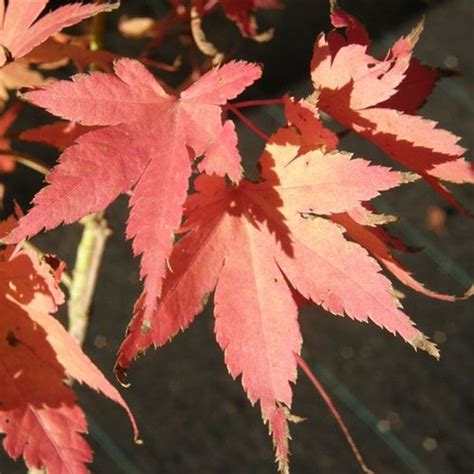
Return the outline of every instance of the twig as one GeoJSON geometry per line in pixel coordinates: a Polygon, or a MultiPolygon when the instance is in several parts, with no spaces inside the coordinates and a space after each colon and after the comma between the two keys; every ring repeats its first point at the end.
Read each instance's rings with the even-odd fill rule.
{"type": "Polygon", "coordinates": [[[341,429],[358,463],[365,474],[374,474],[372,470],[368,468],[363,459],[362,456],[342,418],[333,403],[330,397],[322,385],[305,361],[299,355],[295,354],[295,357],[298,364],[305,373],[309,379],[321,396],[341,429]]]}
{"type": "Polygon", "coordinates": [[[243,114],[236,108],[231,104],[227,104],[227,109],[233,113],[251,130],[258,136],[264,140],[269,142],[270,137],[267,135],[262,131],[255,125],[243,114]]]}
{"type": "Polygon", "coordinates": [[[268,99],[254,100],[238,102],[234,102],[230,104],[224,105],[223,109],[229,108],[229,105],[233,107],[238,109],[242,108],[258,106],[279,105],[284,105],[284,98],[277,98],[275,99],[268,99]]]}
{"type": "MultiPolygon", "coordinates": [[[[101,12],[92,18],[91,33],[90,50],[95,51],[102,50],[103,46],[105,34],[105,12],[101,12]]],[[[97,3],[104,3],[103,0],[97,0],[96,4],[97,3]]]]}
{"type": "Polygon", "coordinates": [[[0,150],[0,155],[5,155],[9,156],[17,162],[45,176],[49,174],[50,170],[41,160],[35,157],[28,154],[10,150],[0,150]]]}
{"type": "MultiPolygon", "coordinates": [[[[81,347],[85,339],[89,323],[89,313],[106,242],[110,232],[102,212],[90,215],[81,220],[84,228],[77,252],[75,265],[73,271],[68,304],[69,332],[81,347]]],[[[105,15],[101,13],[92,19],[90,50],[96,51],[102,48],[104,42],[105,28],[105,15]]],[[[102,0],[96,1],[101,4],[102,0]]]]}
{"type": "Polygon", "coordinates": [[[85,339],[89,322],[89,311],[93,296],[107,238],[111,233],[102,214],[94,214],[85,217],[82,221],[84,228],[77,252],[75,265],[72,276],[72,282],[70,288],[68,304],[69,332],[81,346],[85,339]]]}

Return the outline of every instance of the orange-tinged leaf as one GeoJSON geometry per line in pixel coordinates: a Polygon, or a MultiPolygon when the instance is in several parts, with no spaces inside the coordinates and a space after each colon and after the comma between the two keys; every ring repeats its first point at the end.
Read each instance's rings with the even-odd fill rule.
{"type": "Polygon", "coordinates": [[[311,69],[313,82],[318,94],[318,107],[339,122],[375,144],[396,161],[424,177],[432,186],[460,209],[462,208],[437,180],[456,182],[474,182],[474,170],[462,159],[465,149],[458,145],[459,137],[437,127],[437,123],[415,115],[416,109],[422,105],[432,89],[436,80],[436,72],[424,66],[412,57],[413,49],[422,31],[422,22],[408,35],[398,40],[383,60],[376,59],[369,53],[370,43],[364,27],[355,19],[334,5],[331,18],[334,26],[346,29],[346,37],[337,31],[321,36],[316,41],[311,69]]]}
{"type": "Polygon", "coordinates": [[[62,29],[77,23],[100,12],[113,10],[119,4],[106,2],[99,4],[88,4],[74,3],[63,6],[40,17],[48,5],[49,0],[9,0],[6,6],[6,0],[0,0],[0,67],[14,60],[24,56],[37,46],[62,29]]]}
{"type": "Polygon", "coordinates": [[[357,208],[383,190],[398,186],[403,179],[402,174],[379,166],[371,166],[364,160],[336,151],[324,154],[320,148],[299,156],[299,132],[292,128],[280,130],[272,137],[260,161],[263,181],[255,183],[243,180],[238,187],[228,187],[222,178],[201,175],[195,182],[196,193],[188,197],[180,239],[174,246],[170,259],[170,270],[164,282],[161,298],[150,318],[141,310],[142,298],[119,354],[115,371],[122,381],[131,362],[151,345],[161,346],[190,324],[203,307],[210,293],[215,290],[214,307],[216,339],[224,352],[226,364],[233,378],[242,375],[242,384],[251,402],[260,402],[263,418],[269,425],[281,471],[286,472],[288,460],[288,423],[291,419],[291,385],[296,379],[296,361],[293,354],[300,354],[302,341],[297,320],[297,301],[302,297],[319,305],[335,315],[345,315],[362,322],[370,321],[402,337],[412,345],[438,357],[438,350],[413,324],[394,295],[391,283],[381,272],[381,268],[363,247],[344,238],[344,229],[324,216],[357,208]]]}
{"type": "MultiPolygon", "coordinates": [[[[63,327],[52,315],[65,298],[59,288],[52,268],[44,261],[40,262],[34,252],[8,246],[0,253],[0,308],[2,315],[0,322],[0,431],[6,435],[3,444],[8,454],[15,459],[22,455],[28,467],[47,468],[49,473],[87,473],[85,463],[92,461],[92,451],[81,435],[87,431],[87,423],[84,413],[77,404],[75,394],[64,382],[68,376],[102,393],[123,407],[129,416],[137,437],[137,428],[127,405],[117,390],[110,384],[63,327]]],[[[0,237],[4,235],[14,227],[16,221],[12,218],[0,225],[0,237]]]]}
{"type": "Polygon", "coordinates": [[[327,151],[333,151],[337,146],[339,141],[337,135],[325,127],[322,121],[319,117],[318,111],[316,107],[307,101],[297,101],[289,97],[285,97],[284,107],[285,115],[289,125],[292,125],[298,129],[300,133],[299,141],[300,143],[300,150],[299,154],[303,154],[309,151],[322,147],[327,151]]]}
{"type": "MultiPolygon", "coordinates": [[[[161,300],[154,313],[152,321],[147,320],[139,308],[120,351],[116,369],[118,376],[122,378],[132,359],[151,344],[163,345],[180,330],[186,328],[203,308],[208,296],[215,289],[216,338],[226,354],[226,362],[233,377],[242,376],[242,382],[252,403],[260,401],[263,419],[269,422],[279,456],[283,466],[288,455],[287,442],[286,412],[284,408],[291,406],[291,391],[289,383],[296,380],[296,363],[292,354],[300,351],[301,339],[296,319],[297,308],[283,276],[272,257],[274,241],[270,230],[256,228],[246,212],[259,212],[258,206],[250,211],[246,207],[252,207],[245,194],[225,187],[224,181],[202,176],[196,185],[203,192],[188,199],[188,216],[184,230],[190,230],[176,245],[170,259],[171,272],[165,281],[161,300]],[[241,271],[244,263],[246,270],[241,271]]],[[[243,183],[244,190],[249,183],[243,183]]]]}

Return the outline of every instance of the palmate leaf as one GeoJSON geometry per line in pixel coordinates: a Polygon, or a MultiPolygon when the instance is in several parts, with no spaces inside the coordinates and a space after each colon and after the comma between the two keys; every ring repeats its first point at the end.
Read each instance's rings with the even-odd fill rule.
{"type": "Polygon", "coordinates": [[[6,240],[12,243],[33,235],[44,229],[51,229],[63,223],[71,223],[89,213],[103,210],[120,194],[132,190],[131,209],[127,227],[127,236],[133,239],[133,248],[136,255],[142,255],[140,276],[145,279],[144,307],[150,312],[154,309],[166,268],[165,262],[172,248],[173,234],[179,228],[194,158],[204,155],[198,166],[201,171],[226,175],[234,182],[238,182],[242,174],[235,130],[232,121],[221,121],[222,107],[229,99],[234,98],[261,75],[260,67],[243,62],[231,62],[218,69],[211,70],[177,97],[166,92],[142,64],[133,60],[123,59],[115,63],[115,75],[96,72],[73,78],[73,81],[59,81],[47,87],[26,93],[26,98],[34,104],[43,106],[56,115],[84,126],[103,127],[78,137],[75,145],[66,150],[47,179],[48,185],[34,199],[35,207],[20,221],[18,226],[6,240]]]}
{"type": "Polygon", "coordinates": [[[362,246],[345,239],[343,228],[329,220],[332,214],[350,210],[375,197],[382,191],[398,186],[403,179],[402,174],[341,152],[325,153],[320,149],[298,156],[301,140],[296,128],[280,129],[272,138],[260,161],[263,179],[258,184],[243,180],[237,188],[227,186],[222,178],[202,176],[196,182],[197,193],[188,198],[181,238],[174,248],[170,258],[170,271],[164,283],[161,299],[150,320],[142,310],[143,296],[137,304],[136,313],[119,353],[116,370],[122,381],[132,360],[150,346],[161,346],[190,324],[203,307],[210,292],[215,291],[214,307],[216,339],[224,352],[227,366],[232,377],[242,376],[242,384],[251,402],[260,402],[263,418],[270,426],[281,471],[286,471],[288,458],[288,421],[291,417],[291,383],[296,381],[296,361],[294,355],[300,353],[302,340],[297,319],[296,293],[336,315],[345,315],[362,322],[371,321],[393,333],[397,333],[414,346],[438,357],[438,350],[413,324],[403,311],[389,280],[381,274],[381,268],[362,246]]]}

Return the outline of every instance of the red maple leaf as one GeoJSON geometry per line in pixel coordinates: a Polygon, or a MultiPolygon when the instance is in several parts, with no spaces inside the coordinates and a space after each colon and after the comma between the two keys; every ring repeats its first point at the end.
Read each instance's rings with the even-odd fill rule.
{"type": "MultiPolygon", "coordinates": [[[[108,382],[99,370],[84,353],[72,337],[52,315],[65,298],[57,285],[54,270],[45,262],[40,262],[33,251],[16,249],[8,245],[0,254],[0,369],[0,431],[6,435],[3,441],[6,452],[15,459],[22,455],[28,467],[47,468],[49,474],[62,473],[87,473],[84,463],[91,462],[93,452],[80,434],[87,432],[87,423],[84,413],[78,405],[73,391],[64,382],[68,376],[88,385],[122,406],[129,415],[137,437],[137,428],[128,407],[117,390],[108,382]]],[[[0,236],[4,236],[16,225],[16,220],[12,218],[0,224],[0,236]]]]}
{"type": "Polygon", "coordinates": [[[334,1],[331,16],[334,27],[345,29],[345,36],[335,29],[327,35],[320,35],[316,42],[311,66],[313,82],[317,92],[319,108],[350,129],[358,133],[378,146],[391,158],[424,177],[431,185],[454,205],[461,207],[438,180],[442,180],[457,183],[474,182],[473,167],[463,159],[465,149],[458,145],[459,137],[437,127],[437,123],[414,114],[430,94],[437,79],[436,71],[424,66],[412,57],[413,49],[422,31],[422,22],[407,36],[399,39],[382,60],[376,59],[369,53],[370,41],[366,30],[356,19],[337,7],[334,1]]]}
{"type": "Polygon", "coordinates": [[[49,0],[9,0],[7,5],[6,0],[0,0],[0,67],[14,60],[24,56],[63,28],[74,25],[87,18],[104,11],[109,11],[118,7],[119,3],[84,4],[76,3],[63,6],[40,17],[48,5],[49,0]]]}
{"type": "Polygon", "coordinates": [[[34,208],[20,220],[19,225],[6,240],[11,243],[33,235],[44,229],[50,229],[64,223],[71,223],[89,213],[102,210],[120,194],[133,189],[130,215],[127,227],[127,237],[133,239],[133,248],[136,255],[142,255],[141,277],[145,279],[145,306],[153,311],[166,269],[165,262],[172,248],[173,234],[181,224],[182,206],[186,198],[193,159],[204,156],[198,165],[199,170],[223,176],[227,174],[233,182],[239,181],[242,174],[234,124],[230,120],[222,123],[222,106],[261,76],[261,69],[257,66],[242,62],[231,62],[218,69],[213,69],[177,97],[166,92],[142,64],[136,61],[124,59],[115,63],[115,76],[97,72],[75,78],[71,81],[59,81],[42,89],[27,93],[26,97],[30,102],[44,107],[55,115],[88,126],[104,127],[81,136],[75,145],[67,149],[60,158],[60,162],[46,179],[49,185],[34,197],[34,208]]]}
{"type": "Polygon", "coordinates": [[[295,296],[312,301],[332,313],[365,322],[371,321],[393,333],[398,333],[412,345],[438,357],[438,350],[412,323],[395,297],[390,281],[381,274],[381,269],[363,247],[346,239],[342,228],[329,219],[333,214],[347,212],[379,195],[381,191],[398,186],[404,174],[379,166],[372,166],[365,160],[337,151],[326,153],[320,148],[298,156],[301,145],[300,136],[294,128],[280,130],[270,141],[261,159],[262,182],[254,183],[245,180],[237,187],[228,187],[223,179],[201,175],[195,183],[197,192],[188,198],[181,238],[175,245],[170,258],[170,270],[165,281],[160,301],[151,317],[143,310],[144,296],[140,298],[126,338],[120,349],[116,367],[117,374],[122,380],[132,360],[150,346],[163,346],[180,331],[188,327],[203,308],[210,293],[214,291],[215,336],[224,353],[226,364],[232,377],[242,376],[242,384],[251,402],[260,402],[263,418],[270,425],[281,470],[286,470],[288,454],[288,422],[292,398],[290,384],[296,381],[296,363],[294,354],[299,354],[302,342],[298,323],[295,296]]]}

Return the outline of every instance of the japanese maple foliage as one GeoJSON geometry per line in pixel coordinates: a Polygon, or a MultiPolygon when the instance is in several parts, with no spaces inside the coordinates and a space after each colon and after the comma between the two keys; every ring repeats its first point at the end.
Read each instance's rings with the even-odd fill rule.
{"type": "Polygon", "coordinates": [[[143,301],[139,300],[135,317],[119,353],[116,370],[121,378],[134,358],[151,345],[161,346],[190,324],[203,307],[210,292],[215,291],[216,340],[224,351],[227,367],[234,378],[242,374],[242,383],[252,403],[260,402],[264,420],[269,422],[281,469],[286,471],[289,434],[287,424],[291,402],[290,382],[296,381],[296,361],[293,353],[300,354],[301,342],[294,291],[336,315],[346,315],[360,321],[369,321],[400,335],[414,346],[438,357],[438,350],[412,323],[402,310],[389,280],[380,273],[381,269],[362,247],[345,239],[342,228],[327,219],[333,214],[351,210],[385,190],[398,186],[403,179],[402,174],[338,151],[327,153],[319,149],[298,156],[301,142],[297,130],[291,128],[279,130],[271,139],[260,161],[262,181],[256,184],[245,180],[237,188],[226,185],[222,178],[201,176],[196,183],[197,193],[189,197],[186,206],[183,236],[175,246],[170,259],[171,271],[165,281],[162,296],[150,322],[142,307],[143,301]]]}
{"type": "Polygon", "coordinates": [[[9,243],[34,235],[43,229],[51,229],[62,223],[72,223],[89,213],[103,210],[121,193],[133,190],[130,214],[127,226],[127,237],[133,239],[133,248],[136,255],[142,255],[141,275],[144,280],[144,306],[148,312],[153,311],[166,270],[166,261],[171,251],[174,233],[180,226],[183,204],[186,197],[193,159],[205,155],[198,165],[200,170],[228,177],[237,183],[242,174],[234,124],[229,120],[222,123],[221,108],[228,100],[234,98],[261,75],[260,67],[243,62],[231,62],[218,69],[213,69],[178,96],[168,94],[140,62],[124,59],[115,63],[115,76],[97,72],[68,81],[59,81],[40,90],[28,92],[25,97],[34,104],[43,106],[56,115],[83,125],[103,127],[79,137],[76,144],[65,151],[58,164],[47,179],[49,185],[34,198],[35,206],[8,238],[9,243]],[[142,225],[151,219],[152,225],[142,225]]]}
{"type": "MultiPolygon", "coordinates": [[[[396,218],[378,214],[371,201],[385,191],[407,185],[421,176],[454,205],[463,210],[442,182],[471,183],[474,175],[456,136],[416,114],[436,84],[438,72],[413,58],[413,50],[423,28],[421,23],[408,35],[398,40],[382,60],[371,56],[369,34],[357,20],[331,2],[331,21],[336,30],[317,38],[311,65],[312,96],[299,100],[286,96],[272,101],[283,106],[286,123],[270,137],[250,125],[267,142],[259,162],[260,178],[253,182],[244,177],[235,125],[227,113],[243,114],[231,101],[262,76],[261,66],[243,61],[230,61],[208,71],[205,59],[200,66],[190,51],[192,73],[175,92],[154,77],[142,62],[103,51],[90,52],[83,37],[53,36],[57,31],[92,15],[116,7],[116,3],[84,4],[76,3],[48,12],[48,0],[0,0],[0,77],[14,66],[30,81],[45,81],[26,65],[32,63],[47,67],[72,60],[80,71],[93,62],[107,72],[93,71],[22,92],[21,98],[63,120],[20,132],[20,140],[47,144],[63,151],[57,164],[46,177],[46,186],[34,197],[32,209],[16,223],[11,219],[1,227],[0,238],[7,245],[0,253],[0,304],[6,315],[0,322],[0,430],[5,433],[4,446],[12,458],[23,456],[29,466],[48,468],[48,472],[84,472],[92,453],[81,435],[88,427],[71,388],[64,385],[66,376],[87,384],[123,406],[137,429],[124,401],[53,316],[64,298],[47,263],[15,245],[45,230],[78,221],[89,213],[103,212],[121,193],[131,196],[126,235],[140,259],[140,276],[145,282],[114,369],[122,384],[133,361],[151,346],[162,346],[191,324],[214,293],[215,335],[232,378],[239,378],[252,405],[258,402],[273,439],[280,471],[288,472],[292,394],[302,342],[298,318],[299,307],[310,302],[333,314],[375,324],[400,337],[414,347],[439,358],[438,348],[411,322],[384,270],[415,291],[436,299],[453,302],[458,298],[427,289],[398,259],[395,251],[408,249],[384,227],[396,218]],[[396,171],[340,150],[339,136],[325,126],[320,110],[373,143],[411,172],[396,171]]],[[[191,7],[203,15],[220,5],[246,36],[256,37],[254,9],[280,7],[278,0],[207,1],[175,2],[171,2],[170,15],[142,28],[159,45],[191,18],[191,7]]],[[[0,119],[0,136],[6,132],[22,106],[13,104],[0,119]]],[[[4,137],[0,169],[13,170],[10,138],[4,137]]],[[[7,98],[9,85],[4,81],[3,97],[7,98]]]]}
{"type": "MultiPolygon", "coordinates": [[[[68,376],[100,392],[123,407],[129,416],[137,437],[137,427],[127,405],[119,393],[107,380],[99,370],[83,352],[73,338],[53,316],[58,306],[64,302],[64,296],[58,286],[57,275],[45,261],[40,261],[33,251],[7,246],[0,254],[0,369],[0,431],[6,435],[3,441],[4,448],[13,459],[23,456],[27,466],[39,468],[46,467],[49,473],[88,473],[85,464],[92,460],[92,451],[81,434],[87,432],[87,422],[84,414],[77,402],[74,392],[64,382],[68,376]]],[[[11,218],[0,224],[0,237],[6,235],[16,224],[15,218],[11,218]]]]}
{"type": "Polygon", "coordinates": [[[311,75],[316,91],[318,107],[339,122],[375,144],[396,161],[419,174],[454,205],[462,209],[455,199],[439,181],[458,183],[474,183],[474,171],[472,166],[462,158],[466,150],[457,144],[459,138],[450,132],[436,127],[437,123],[414,114],[425,101],[431,92],[437,77],[437,71],[423,65],[411,55],[423,28],[422,22],[416,26],[410,34],[398,40],[383,59],[377,59],[370,54],[371,43],[367,31],[356,19],[339,8],[333,0],[331,15],[332,25],[345,30],[345,34],[335,30],[326,35],[321,34],[316,42],[311,67],[311,75]]]}
{"type": "Polygon", "coordinates": [[[7,5],[6,0],[0,0],[0,67],[14,60],[24,56],[63,28],[74,25],[100,12],[107,11],[118,7],[118,3],[105,2],[101,4],[91,4],[73,3],[59,8],[40,17],[43,12],[47,9],[49,0],[9,0],[7,5]]]}

